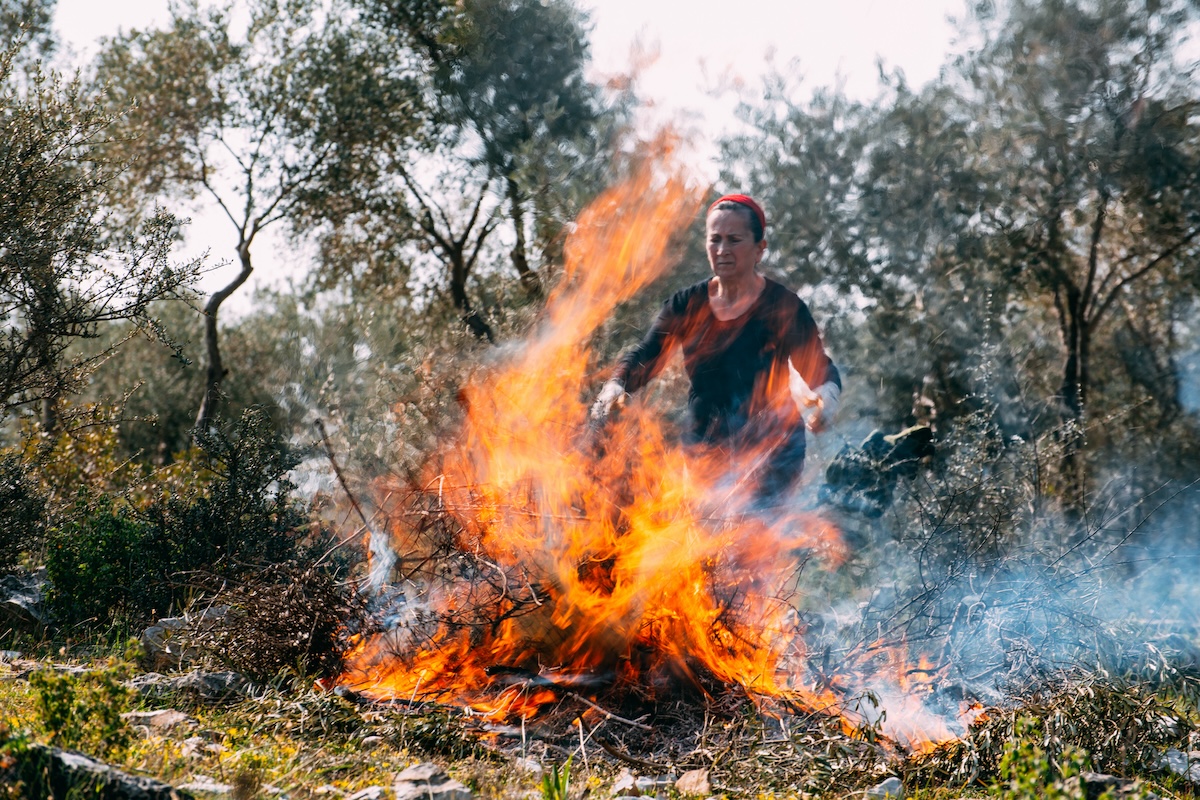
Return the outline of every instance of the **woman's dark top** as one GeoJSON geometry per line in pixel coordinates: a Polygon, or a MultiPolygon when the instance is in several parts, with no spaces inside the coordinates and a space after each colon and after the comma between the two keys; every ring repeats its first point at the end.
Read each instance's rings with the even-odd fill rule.
{"type": "Polygon", "coordinates": [[[661,371],[676,345],[682,348],[685,370],[691,382],[688,400],[692,426],[688,438],[692,443],[729,444],[735,447],[766,447],[788,462],[784,468],[798,471],[804,457],[804,422],[789,390],[788,360],[811,388],[831,381],[841,386],[839,373],[825,351],[815,321],[802,299],[779,283],[766,278],[766,286],[750,308],[738,318],[722,322],[713,314],[708,297],[708,279],[680,291],[667,300],[641,344],[621,358],[614,377],[623,380],[626,391],[634,393],[661,371]]]}

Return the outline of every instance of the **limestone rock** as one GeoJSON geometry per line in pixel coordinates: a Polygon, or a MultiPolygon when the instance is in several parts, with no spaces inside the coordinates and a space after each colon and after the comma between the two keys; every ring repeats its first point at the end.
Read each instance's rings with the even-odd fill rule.
{"type": "Polygon", "coordinates": [[[611,793],[616,797],[631,796],[636,796],[637,792],[635,778],[630,771],[626,769],[622,769],[618,775],[612,787],[611,793]]]}
{"type": "MultiPolygon", "coordinates": [[[[49,797],[85,796],[94,800],[184,800],[191,797],[186,791],[146,777],[130,775],[104,763],[71,751],[33,744],[19,754],[18,761],[33,763],[45,782],[49,797]]],[[[6,782],[5,770],[0,767],[0,785],[6,782]]],[[[10,768],[19,771],[22,767],[18,764],[10,768]]]]}
{"type": "Polygon", "coordinates": [[[518,758],[514,760],[514,767],[521,772],[537,777],[543,774],[544,769],[538,761],[530,758],[518,758]]]}
{"type": "Polygon", "coordinates": [[[640,776],[635,779],[635,787],[638,793],[645,795],[652,795],[676,785],[677,776],[669,774],[670,775],[652,776],[640,776]]]}
{"type": "Polygon", "coordinates": [[[708,796],[712,793],[711,784],[709,778],[709,771],[705,769],[696,769],[685,772],[676,782],[674,787],[681,795],[708,796]]]}
{"type": "Polygon", "coordinates": [[[184,713],[173,709],[160,709],[162,710],[129,712],[121,714],[121,718],[132,726],[145,728],[147,732],[157,735],[165,734],[179,727],[194,728],[197,724],[196,720],[184,713]]]}
{"type": "Polygon", "coordinates": [[[11,574],[0,577],[0,626],[13,629],[19,632],[37,634],[44,630],[49,623],[50,617],[44,602],[44,588],[46,584],[46,570],[42,568],[32,573],[24,574],[11,574]]]}
{"type": "Polygon", "coordinates": [[[349,796],[346,800],[383,800],[386,796],[386,788],[379,786],[372,786],[363,789],[349,796]]]}
{"type": "Polygon", "coordinates": [[[1072,796],[1081,796],[1087,800],[1097,800],[1106,795],[1117,800],[1136,797],[1146,800],[1157,800],[1157,795],[1145,793],[1137,781],[1126,780],[1117,776],[1092,772],[1084,772],[1065,781],[1065,786],[1072,796]]]}
{"type": "Polygon", "coordinates": [[[1186,752],[1173,748],[1166,751],[1159,763],[1160,768],[1166,770],[1183,777],[1193,784],[1200,784],[1200,751],[1192,751],[1186,752]]]}
{"type": "Polygon", "coordinates": [[[207,740],[201,736],[194,736],[184,740],[182,748],[182,754],[188,758],[201,758],[207,755],[219,755],[227,751],[228,748],[217,742],[212,742],[207,740]]]}
{"type": "Polygon", "coordinates": [[[179,787],[187,791],[211,795],[228,795],[232,793],[233,789],[232,785],[219,782],[210,777],[202,775],[196,775],[187,783],[179,787]]]}
{"type": "Polygon", "coordinates": [[[196,662],[200,657],[200,651],[190,644],[190,633],[204,626],[218,625],[228,612],[228,606],[212,606],[197,612],[192,612],[179,617],[163,618],[143,632],[141,640],[149,667],[155,670],[177,669],[196,662]]]}
{"type": "Polygon", "coordinates": [[[126,684],[146,697],[154,699],[167,698],[181,694],[199,702],[218,703],[243,698],[250,695],[254,689],[253,684],[243,676],[234,672],[204,672],[196,671],[181,675],[167,676],[153,672],[137,676],[126,684]]]}
{"type": "Polygon", "coordinates": [[[867,790],[866,797],[872,800],[904,800],[904,788],[901,780],[897,777],[893,776],[888,778],[875,786],[867,790]]]}
{"type": "Polygon", "coordinates": [[[440,767],[431,763],[422,763],[407,768],[396,776],[393,788],[395,800],[473,800],[473,795],[465,785],[453,779],[440,767]]]}

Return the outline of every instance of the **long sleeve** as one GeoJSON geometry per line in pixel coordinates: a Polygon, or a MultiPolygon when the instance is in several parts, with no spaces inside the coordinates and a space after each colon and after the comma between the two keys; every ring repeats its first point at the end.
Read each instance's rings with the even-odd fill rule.
{"type": "Polygon", "coordinates": [[[826,352],[817,326],[806,304],[800,299],[788,338],[791,363],[811,389],[831,381],[841,389],[842,385],[839,372],[826,352]]]}
{"type": "Polygon", "coordinates": [[[663,305],[646,335],[638,345],[624,354],[619,361],[614,377],[622,382],[627,392],[634,393],[642,388],[663,369],[676,343],[676,325],[678,318],[672,307],[672,300],[668,300],[663,305]]]}

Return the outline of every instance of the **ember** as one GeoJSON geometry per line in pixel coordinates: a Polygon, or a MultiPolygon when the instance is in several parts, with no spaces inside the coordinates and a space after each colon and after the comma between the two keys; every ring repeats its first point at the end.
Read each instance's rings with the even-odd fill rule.
{"type": "Polygon", "coordinates": [[[880,665],[876,649],[859,660],[876,671],[864,677],[850,665],[832,681],[809,676],[803,629],[792,603],[800,567],[810,559],[835,568],[846,555],[837,528],[815,515],[779,509],[771,516],[747,513],[740,478],[755,455],[733,464],[726,453],[683,453],[652,411],[636,403],[610,424],[598,443],[589,427],[584,390],[595,382],[588,341],[615,309],[672,266],[672,234],[687,229],[701,207],[704,191],[689,182],[664,145],[662,159],[646,161],[629,180],[605,193],[582,214],[567,244],[565,272],[533,337],[504,363],[477,378],[463,393],[468,418],[459,443],[429,480],[428,511],[454,520],[440,541],[446,559],[409,520],[390,531],[403,563],[439,561],[446,568],[423,577],[428,609],[355,646],[341,683],[371,698],[461,703],[496,720],[531,717],[567,693],[595,699],[599,692],[684,682],[704,690],[733,685],[784,708],[844,714],[848,729],[870,720],[847,711],[845,699],[864,690],[914,699],[889,705],[884,728],[916,748],[957,735],[927,712],[916,713],[922,692],[905,685],[917,679],[903,660],[880,665]]]}

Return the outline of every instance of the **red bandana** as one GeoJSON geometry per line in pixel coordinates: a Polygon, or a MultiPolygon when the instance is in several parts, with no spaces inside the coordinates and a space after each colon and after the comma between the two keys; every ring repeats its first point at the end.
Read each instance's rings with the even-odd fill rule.
{"type": "Polygon", "coordinates": [[[751,209],[757,217],[764,232],[767,226],[765,213],[756,201],[747,195],[741,194],[729,194],[721,197],[712,204],[709,208],[709,214],[722,202],[734,202],[745,206],[751,209]]]}

